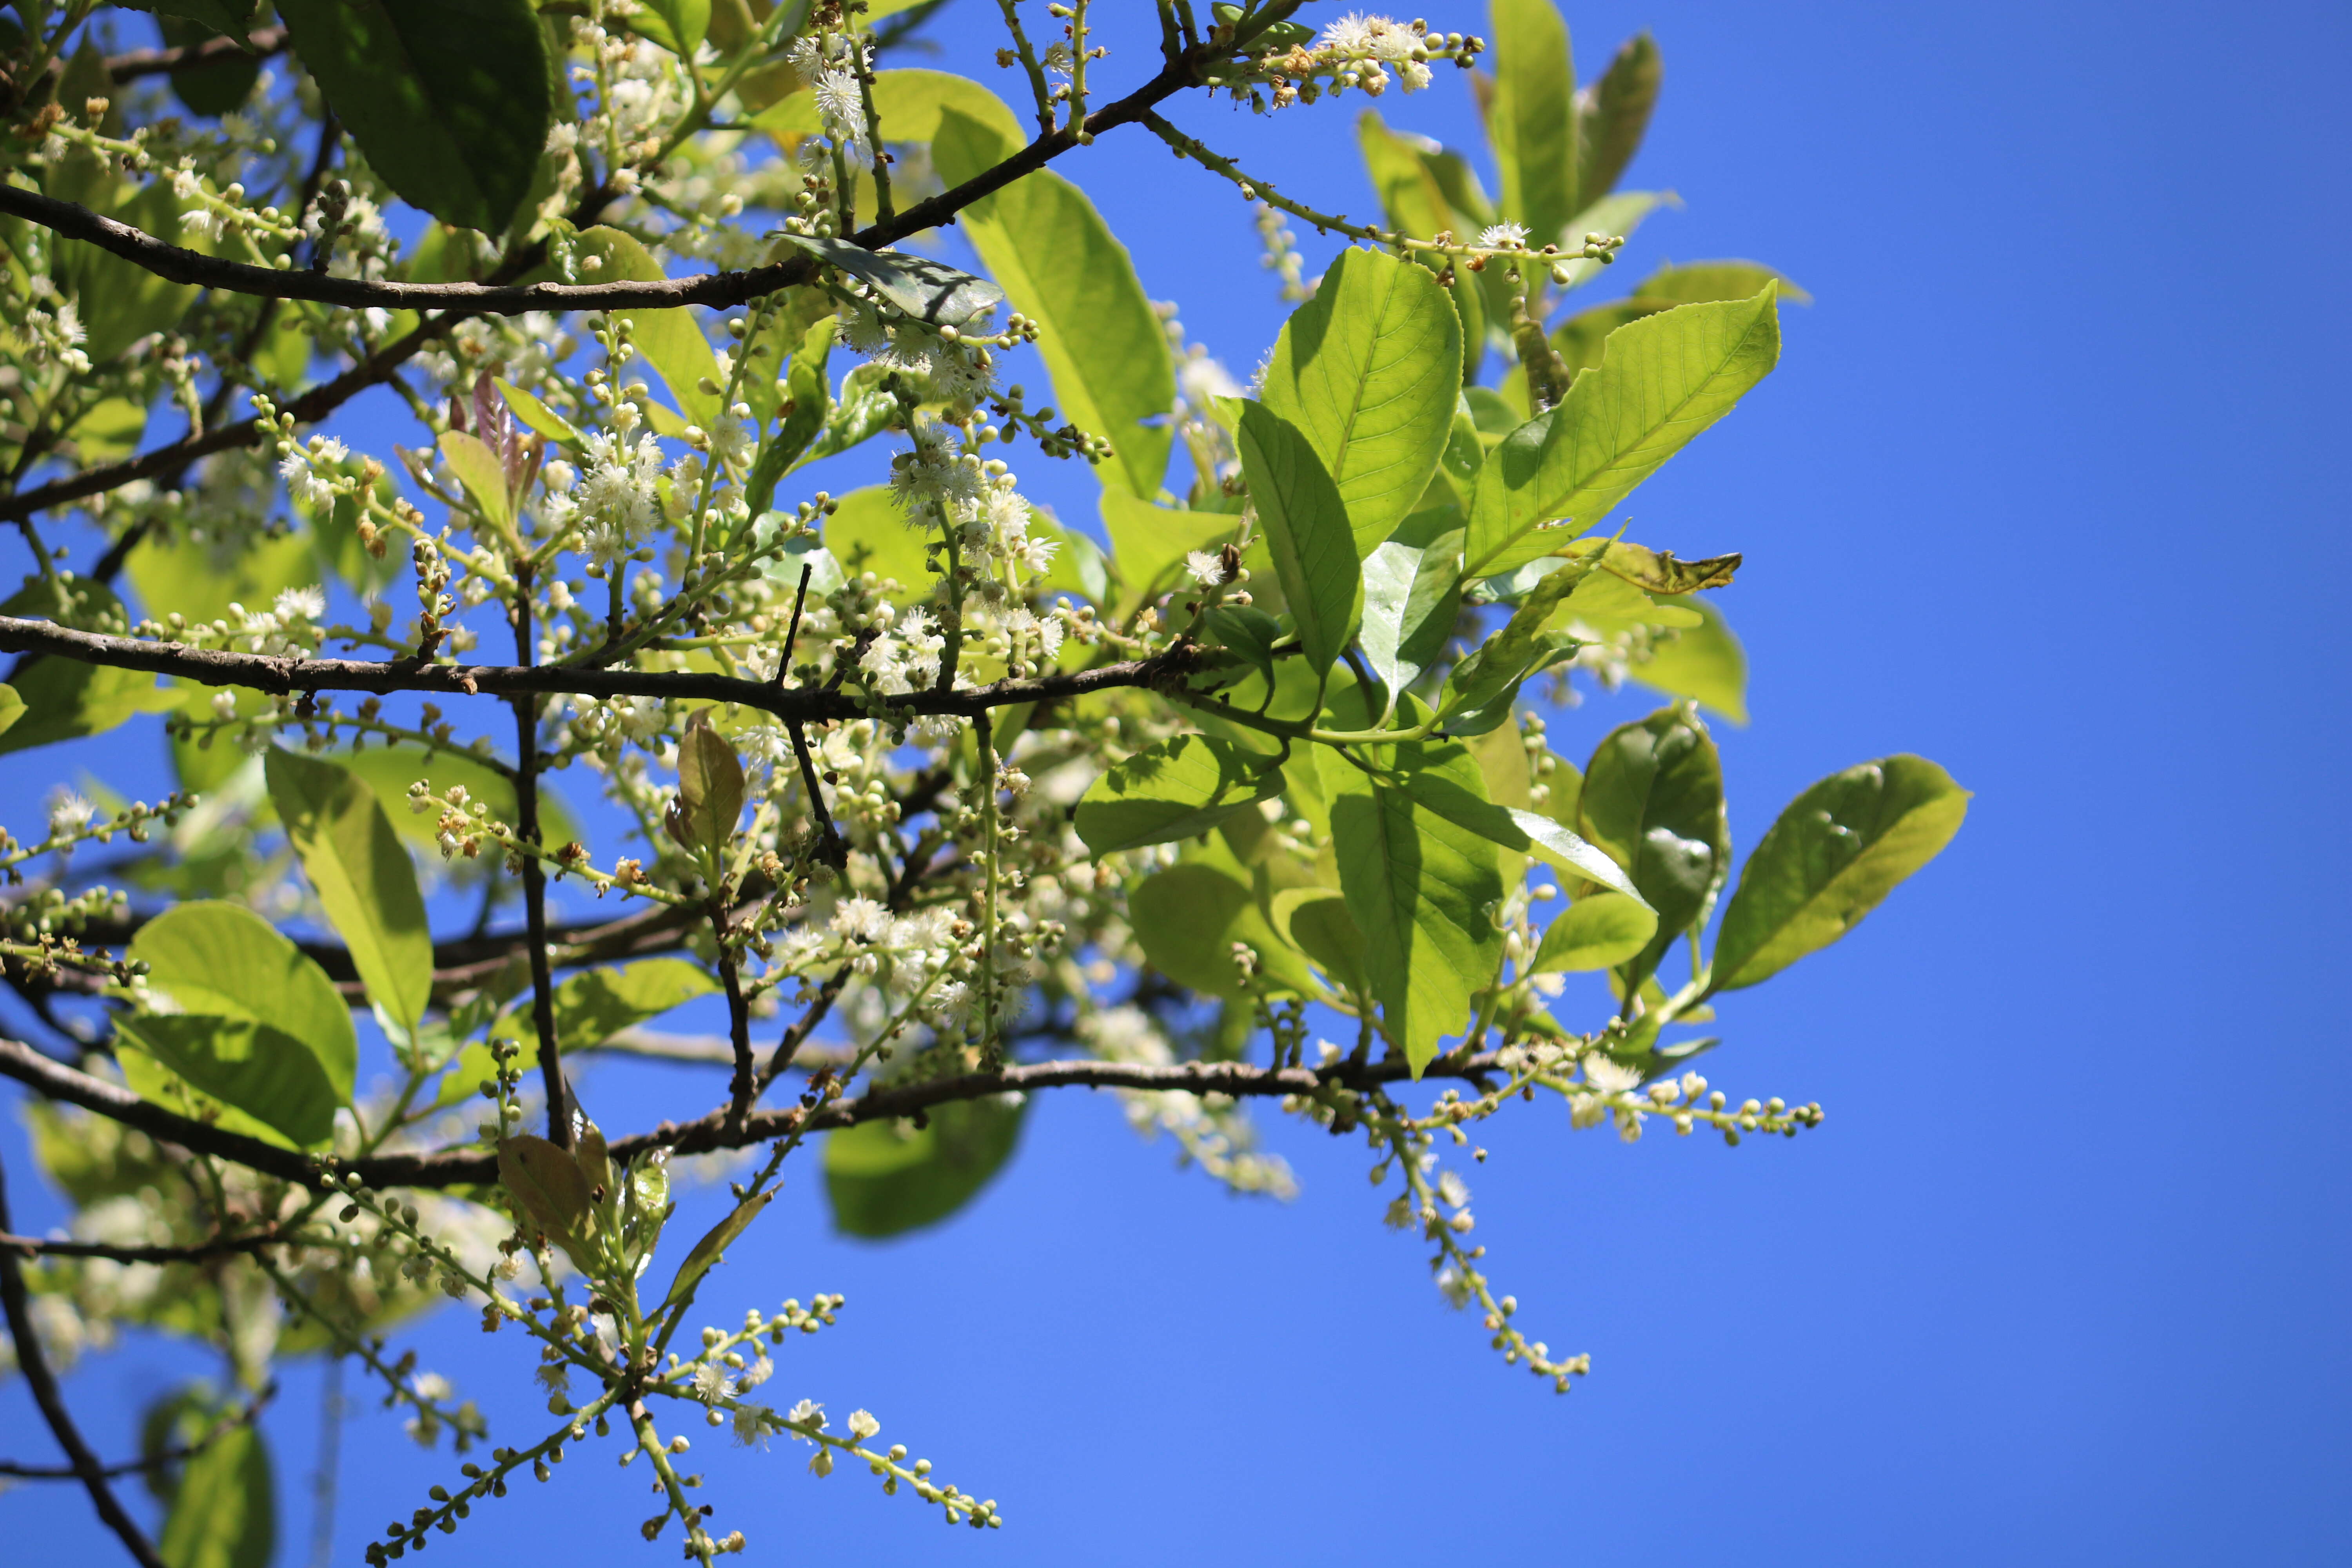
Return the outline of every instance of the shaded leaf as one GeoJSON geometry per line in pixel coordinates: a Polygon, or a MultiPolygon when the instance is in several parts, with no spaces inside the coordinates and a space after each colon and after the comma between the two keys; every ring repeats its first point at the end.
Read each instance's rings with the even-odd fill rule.
{"type": "Polygon", "coordinates": [[[722,857],[740,820],[744,796],[746,775],[734,751],[712,726],[709,708],[696,710],[681,733],[678,752],[679,786],[665,816],[665,829],[683,848],[704,851],[715,859],[722,857]]]}
{"type": "Polygon", "coordinates": [[[1745,700],[1747,665],[1744,650],[1719,611],[1705,600],[1692,599],[1686,606],[1703,617],[1701,626],[1683,628],[1652,639],[1648,659],[1629,666],[1628,674],[1633,680],[1670,696],[1689,697],[1741,726],[1748,721],[1745,700]]]}
{"type": "Polygon", "coordinates": [[[696,1243],[678,1270],[658,1310],[663,1310],[688,1298],[706,1274],[721,1260],[721,1254],[761,1214],[775,1195],[772,1189],[760,1192],[741,1202],[696,1243]]]}
{"type": "Polygon", "coordinates": [[[1359,995],[1371,995],[1365,965],[1366,941],[1348,910],[1343,893],[1317,885],[1281,889],[1272,895],[1268,905],[1271,921],[1336,984],[1359,995]]]}
{"type": "MultiPolygon", "coordinates": [[[[1486,838],[1418,805],[1412,792],[1375,782],[1355,768],[1338,768],[1327,774],[1335,855],[1348,910],[1365,941],[1363,965],[1391,1036],[1403,1050],[1415,1076],[1437,1056],[1442,1039],[1468,1027],[1472,997],[1499,973],[1502,942],[1490,913],[1504,893],[1494,846],[1486,838]]],[[[1475,762],[1462,747],[1397,746],[1397,763],[1409,776],[1440,778],[1474,801],[1483,801],[1483,783],[1475,762]]]]}
{"type": "Polygon", "coordinates": [[[1601,570],[1652,594],[1674,596],[1730,585],[1743,558],[1738,552],[1688,562],[1677,560],[1672,552],[1660,552],[1623,541],[1580,540],[1559,552],[1565,557],[1595,560],[1601,570]]]}
{"type": "Polygon", "coordinates": [[[963,328],[997,308],[1006,299],[1004,290],[990,281],[919,255],[890,250],[874,251],[845,241],[819,237],[788,234],[783,237],[826,264],[868,284],[902,312],[932,324],[963,328]]]}
{"type": "Polygon", "coordinates": [[[1727,909],[1712,960],[1710,990],[1731,990],[1756,984],[1843,936],[1900,883],[1940,852],[1960,827],[1970,796],[1940,766],[1906,753],[1854,766],[1813,784],[1786,807],[1752,852],[1727,909]]]}
{"type": "Polygon", "coordinates": [[[275,1552],[276,1525],[273,1469],[260,1428],[245,1423],[220,1434],[187,1460],[156,1543],[157,1553],[169,1568],[268,1568],[275,1552]]]}
{"type": "Polygon", "coordinates": [[[1096,855],[1178,840],[1204,833],[1231,814],[1283,793],[1282,773],[1264,754],[1205,736],[1180,735],[1130,756],[1097,779],[1076,808],[1075,825],[1079,837],[1096,855]]]}
{"type": "Polygon", "coordinates": [[[599,1271],[599,1261],[591,1240],[593,1207],[587,1183],[572,1154],[549,1141],[530,1134],[519,1134],[501,1139],[497,1146],[499,1178],[519,1215],[564,1251],[577,1268],[593,1279],[599,1271]]]}
{"type": "Polygon", "coordinates": [[[1317,990],[1302,961],[1260,910],[1252,887],[1234,872],[1213,865],[1188,860],[1156,873],[1129,889],[1129,923],[1151,966],[1191,990],[1232,1000],[1246,995],[1234,961],[1233,943],[1244,942],[1258,954],[1260,983],[1271,991],[1313,995],[1317,990]]]}
{"type": "Polygon", "coordinates": [[[1579,833],[1624,868],[1638,893],[1659,915],[1658,929],[1650,945],[1626,967],[1633,982],[1650,973],[1670,943],[1702,920],[1727,868],[1729,844],[1717,749],[1702,726],[1680,709],[1668,708],[1612,731],[1598,746],[1586,768],[1579,808],[1579,833]]]}
{"type": "Polygon", "coordinates": [[[544,38],[530,0],[278,0],[278,11],[289,28],[293,46],[374,170],[404,199],[451,224],[495,234],[505,228],[530,186],[545,144],[552,112],[544,38]]]}
{"type": "Polygon", "coordinates": [[[1460,603],[1460,555],[1464,536],[1459,529],[1442,534],[1429,545],[1416,546],[1394,538],[1378,546],[1363,562],[1364,606],[1360,642],[1365,659],[1393,698],[1406,689],[1441,655],[1457,617],[1460,603]]]}
{"type": "Polygon", "coordinates": [[[871,1239],[896,1236],[945,1220],[969,1203],[1002,1169],[1017,1145],[1026,1102],[1014,1096],[944,1104],[928,1110],[922,1127],[905,1121],[868,1122],[828,1134],[824,1160],[826,1191],[837,1231],[871,1239]]]}
{"type": "MultiPolygon", "coordinates": [[[[173,693],[158,689],[151,674],[89,664],[61,657],[47,657],[16,672],[12,685],[24,710],[0,735],[0,754],[110,731],[138,713],[166,710],[179,704],[173,693]]],[[[50,621],[80,629],[122,629],[121,603],[103,584],[81,578],[69,584],[38,578],[0,605],[0,614],[50,621]]]]}
{"type": "Polygon", "coordinates": [[[335,1109],[342,1101],[310,1045],[278,1029],[247,1019],[193,1014],[121,1015],[115,1021],[121,1035],[198,1089],[278,1131],[299,1147],[321,1145],[332,1136],[335,1109]]]}

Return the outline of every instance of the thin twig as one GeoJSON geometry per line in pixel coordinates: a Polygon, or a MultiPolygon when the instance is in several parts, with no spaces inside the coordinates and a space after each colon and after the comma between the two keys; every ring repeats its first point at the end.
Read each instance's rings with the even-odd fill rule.
{"type": "Polygon", "coordinates": [[[104,63],[111,79],[119,84],[148,76],[197,69],[230,59],[263,60],[283,50],[289,43],[288,29],[280,26],[256,29],[241,40],[219,35],[189,46],[135,50],[107,57],[104,63]]]}
{"type": "MultiPolygon", "coordinates": [[[[544,867],[535,855],[520,856],[526,917],[528,952],[533,992],[532,1012],[547,1107],[548,1138],[561,1148],[572,1146],[572,1118],[553,1010],[553,982],[548,955],[544,867]]],[[[516,772],[517,830],[524,843],[541,847],[537,782],[540,699],[534,695],[519,695],[512,700],[518,736],[518,763],[516,772]]],[[[535,663],[535,649],[531,644],[530,569],[528,558],[518,558],[513,618],[518,658],[528,668],[535,663]]]]}
{"type": "MultiPolygon", "coordinates": [[[[38,1408],[100,1516],[142,1568],[167,1568],[154,1548],[116,1497],[105,1469],[85,1442],[67,1409],[31,1319],[19,1262],[13,1252],[0,1247],[0,1303],[15,1346],[16,1362],[38,1408]]],[[[0,1231],[13,1230],[6,1199],[5,1170],[0,1170],[0,1231]]]]}
{"type": "Polygon", "coordinates": [[[42,1257],[100,1258],[121,1263],[157,1264],[193,1263],[215,1258],[253,1252],[293,1239],[281,1231],[273,1231],[247,1236],[216,1237],[203,1243],[182,1246],[134,1246],[49,1239],[0,1233],[0,1249],[30,1258],[42,1257]]]}

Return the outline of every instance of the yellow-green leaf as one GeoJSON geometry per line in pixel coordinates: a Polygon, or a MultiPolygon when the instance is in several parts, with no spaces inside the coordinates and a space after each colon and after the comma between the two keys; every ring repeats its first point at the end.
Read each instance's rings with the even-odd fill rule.
{"type": "Polygon", "coordinates": [[[372,789],[343,766],[274,748],[267,755],[265,769],[269,794],[327,916],[342,937],[371,999],[412,1038],[430,996],[433,965],[432,945],[413,864],[372,789]]]}

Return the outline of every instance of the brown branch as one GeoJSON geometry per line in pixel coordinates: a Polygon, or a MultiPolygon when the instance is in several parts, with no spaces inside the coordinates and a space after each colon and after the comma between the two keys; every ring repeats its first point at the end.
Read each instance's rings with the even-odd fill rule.
{"type": "MultiPolygon", "coordinates": [[[[818,1109],[755,1111],[734,1129],[724,1109],[688,1122],[667,1122],[610,1144],[616,1161],[658,1147],[686,1154],[751,1146],[781,1136],[912,1116],[938,1106],[1001,1094],[1076,1087],[1258,1097],[1315,1094],[1328,1086],[1364,1089],[1412,1077],[1403,1059],[1276,1069],[1239,1062],[1195,1062],[1161,1066],[1073,1058],[1017,1066],[880,1089],[818,1109]]],[[[21,1043],[0,1038],[0,1076],[15,1079],[45,1096],[108,1116],[169,1143],[228,1159],[260,1173],[312,1187],[325,1186],[331,1178],[324,1162],[177,1115],[107,1081],[66,1067],[21,1043]]],[[[436,1152],[383,1154],[336,1163],[333,1171],[356,1173],[370,1186],[428,1188],[493,1184],[498,1179],[495,1156],[476,1148],[457,1147],[436,1152]]],[[[1424,1070],[1423,1079],[1483,1079],[1498,1070],[1494,1052],[1441,1057],[1424,1070]]]]}
{"type": "MultiPolygon", "coordinates": [[[[103,1467],[100,1474],[109,1479],[152,1471],[195,1457],[231,1432],[254,1423],[278,1390],[274,1381],[241,1408],[221,1416],[205,1435],[193,1443],[169,1446],[143,1458],[103,1467]]],[[[79,1472],[68,1466],[43,1466],[0,1460],[0,1477],[22,1479],[79,1479],[79,1472]]]]}
{"type": "MultiPolygon", "coordinates": [[[[239,263],[184,249],[125,224],[21,187],[0,184],[0,210],[69,237],[88,242],[173,282],[268,298],[307,300],[342,308],[446,309],[474,314],[514,315],[535,310],[658,309],[688,306],[731,307],[811,280],[819,264],[805,256],[756,268],[647,282],[507,285],[478,282],[415,283],[345,279],[239,263]]],[[[1118,126],[1141,121],[1156,105],[1191,84],[1197,60],[1188,55],[1170,62],[1139,90],[1087,117],[1083,131],[1071,126],[1032,142],[1018,153],[962,184],[855,235],[855,244],[877,251],[909,235],[950,222],[960,210],[1042,167],[1065,152],[1118,126]]]]}
{"type": "MultiPolygon", "coordinates": [[[[547,1106],[548,1136],[559,1148],[572,1147],[572,1117],[552,1004],[553,984],[548,951],[543,864],[534,854],[520,857],[526,918],[528,959],[532,984],[532,1012],[547,1106]]],[[[541,707],[538,695],[518,696],[512,703],[518,736],[518,761],[515,776],[518,834],[527,845],[541,848],[541,828],[538,806],[538,727],[541,707]]],[[[531,578],[527,562],[519,565],[512,610],[517,655],[530,668],[534,658],[530,595],[531,578]]]]}
{"type": "MultiPolygon", "coordinates": [[[[649,696],[726,702],[757,709],[784,720],[809,722],[853,719],[869,711],[858,699],[835,691],[805,689],[779,689],[771,683],[702,672],[660,672],[567,666],[467,666],[395,660],[303,659],[217,650],[80,631],[43,621],[0,616],[0,651],[41,652],[109,667],[181,676],[212,687],[238,686],[278,695],[305,691],[418,692],[454,696],[571,695],[595,698],[649,696]]],[[[1195,667],[1198,648],[1181,642],[1150,658],[1114,663],[1082,671],[950,691],[928,690],[886,700],[887,710],[908,718],[933,713],[971,717],[997,707],[1080,696],[1103,689],[1174,682],[1195,667]]]]}
{"type": "Polygon", "coordinates": [[[134,50],[105,58],[105,66],[112,80],[119,83],[150,76],[196,69],[229,59],[265,59],[288,47],[288,30],[281,26],[257,29],[241,40],[220,35],[185,47],[134,50]]]}
{"type": "Polygon", "coordinates": [[[111,1244],[50,1240],[0,1232],[0,1249],[19,1253],[28,1258],[40,1256],[97,1258],[123,1263],[163,1264],[203,1261],[214,1258],[251,1253],[291,1239],[280,1230],[237,1237],[224,1237],[191,1246],[122,1246],[111,1244]]]}
{"type": "MultiPolygon", "coordinates": [[[[67,1409],[31,1319],[19,1262],[14,1252],[0,1247],[0,1304],[15,1345],[16,1362],[38,1408],[100,1516],[142,1568],[166,1568],[154,1548],[115,1495],[104,1468],[84,1441],[67,1409]]],[[[0,1171],[0,1232],[13,1230],[6,1200],[5,1171],[0,1171]]]]}

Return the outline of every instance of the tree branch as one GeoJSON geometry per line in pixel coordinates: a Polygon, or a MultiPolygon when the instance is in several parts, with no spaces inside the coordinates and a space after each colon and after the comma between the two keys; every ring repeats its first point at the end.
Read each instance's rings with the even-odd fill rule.
{"type": "MultiPolygon", "coordinates": [[[[1070,1087],[1215,1094],[1236,1098],[1312,1095],[1329,1086],[1360,1089],[1412,1077],[1403,1059],[1275,1069],[1240,1062],[1195,1062],[1160,1066],[1074,1058],[1042,1062],[879,1089],[817,1109],[756,1111],[732,1129],[725,1109],[685,1123],[670,1122],[612,1142],[610,1152],[617,1162],[655,1147],[687,1154],[751,1146],[777,1137],[911,1116],[940,1105],[1010,1093],[1070,1087]]],[[[325,1162],[177,1115],[116,1085],[64,1066],[19,1042],[0,1038],[0,1072],[47,1096],[121,1121],[166,1142],[226,1158],[268,1175],[317,1189],[332,1180],[325,1162]]],[[[335,1163],[334,1173],[355,1172],[370,1186],[428,1188],[493,1184],[498,1179],[495,1155],[469,1146],[426,1152],[383,1154],[335,1163]]],[[[1480,1079],[1499,1070],[1493,1052],[1441,1057],[1423,1071],[1423,1079],[1480,1079]]]]}
{"type": "Polygon", "coordinates": [[[121,1246],[110,1244],[50,1240],[0,1232],[0,1250],[19,1253],[28,1258],[40,1256],[97,1258],[123,1263],[165,1264],[203,1261],[213,1258],[246,1254],[287,1242],[289,1238],[279,1230],[238,1237],[225,1237],[189,1246],[121,1246]]]}
{"type": "MultiPolygon", "coordinates": [[[[787,721],[809,722],[852,719],[868,712],[856,697],[817,689],[779,689],[772,683],[703,672],[658,672],[555,665],[499,667],[392,661],[294,658],[223,651],[79,631],[43,621],[0,616],[0,651],[41,652],[97,665],[181,676],[208,686],[247,688],[276,695],[305,691],[421,692],[453,696],[557,694],[588,697],[649,696],[726,702],[754,708],[787,721]]],[[[997,707],[1078,696],[1116,688],[1156,685],[1181,679],[1198,662],[1198,647],[1181,642],[1150,658],[1118,662],[1087,670],[950,691],[929,690],[887,700],[887,709],[909,718],[930,713],[971,717],[997,707]]]]}
{"type": "MultiPolygon", "coordinates": [[[[104,1522],[111,1529],[142,1568],[166,1568],[154,1548],[115,1496],[106,1472],[82,1437],[65,1405],[31,1319],[19,1262],[14,1251],[0,1247],[0,1304],[15,1345],[16,1361],[37,1405],[104,1522]]],[[[6,1200],[5,1171],[0,1171],[0,1232],[13,1230],[6,1200]]]]}
{"type": "Polygon", "coordinates": [[[262,60],[281,52],[288,45],[288,31],[283,26],[260,28],[248,34],[242,41],[220,35],[189,46],[129,51],[106,58],[105,66],[112,80],[119,83],[149,76],[196,69],[231,58],[262,60]]]}
{"type": "MultiPolygon", "coordinates": [[[[0,184],[0,210],[74,239],[89,242],[171,281],[266,298],[307,300],[342,308],[451,309],[472,314],[514,315],[535,310],[655,309],[689,306],[730,307],[811,280],[819,264],[805,256],[756,268],[649,282],[503,285],[473,282],[415,283],[345,279],[236,262],[174,247],[136,227],[21,187],[0,184]]],[[[1087,118],[1083,131],[1074,125],[1034,141],[1015,154],[957,186],[857,233],[853,243],[877,251],[909,235],[950,222],[958,212],[1107,131],[1142,120],[1157,104],[1190,85],[1199,59],[1187,56],[1172,61],[1137,91],[1087,118]]]]}

